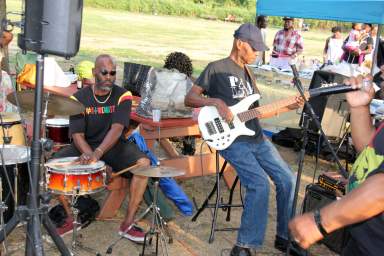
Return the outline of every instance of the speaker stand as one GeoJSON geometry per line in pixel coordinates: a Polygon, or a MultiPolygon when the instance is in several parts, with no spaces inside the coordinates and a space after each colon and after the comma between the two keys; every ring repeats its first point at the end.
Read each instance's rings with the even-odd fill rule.
{"type": "Polygon", "coordinates": [[[6,236],[21,222],[27,222],[27,226],[25,256],[43,256],[44,252],[43,243],[41,237],[41,222],[54,242],[61,254],[61,255],[68,256],[72,255],[62,239],[58,234],[55,227],[48,217],[48,206],[50,199],[49,194],[40,194],[40,170],[42,150],[41,139],[42,104],[43,92],[44,64],[44,55],[38,54],[36,62],[36,77],[35,98],[33,126],[33,137],[31,149],[30,188],[27,206],[22,205],[17,207],[14,215],[0,232],[0,242],[3,242],[6,236]],[[40,206],[40,199],[42,204],[40,206]]]}

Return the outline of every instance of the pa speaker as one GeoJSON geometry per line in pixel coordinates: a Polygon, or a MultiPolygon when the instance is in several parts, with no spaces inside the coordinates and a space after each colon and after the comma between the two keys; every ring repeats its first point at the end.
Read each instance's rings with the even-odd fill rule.
{"type": "Polygon", "coordinates": [[[51,54],[68,58],[76,55],[79,49],[80,42],[82,18],[83,0],[27,0],[25,3],[25,16],[23,29],[18,36],[18,44],[21,49],[26,50],[33,51],[40,54],[51,54]]]}
{"type": "MultiPolygon", "coordinates": [[[[320,87],[324,84],[337,83],[341,85],[346,77],[340,74],[335,73],[326,71],[315,71],[310,84],[309,89],[314,89],[320,87]]],[[[320,122],[322,122],[323,116],[324,116],[324,112],[327,106],[328,102],[330,96],[317,96],[319,97],[310,98],[309,101],[312,107],[320,122]]],[[[317,133],[318,131],[317,127],[314,121],[311,120],[309,123],[309,130],[317,133]]],[[[304,106],[303,113],[310,115],[309,110],[304,106]]],[[[303,114],[300,120],[300,125],[302,125],[303,119],[303,114]]]]}

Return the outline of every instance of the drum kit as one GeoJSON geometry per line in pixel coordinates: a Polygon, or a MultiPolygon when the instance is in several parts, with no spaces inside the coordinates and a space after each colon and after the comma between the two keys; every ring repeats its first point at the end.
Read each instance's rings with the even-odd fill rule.
{"type": "MultiPolygon", "coordinates": [[[[19,114],[13,113],[0,113],[0,155],[3,166],[3,171],[0,176],[0,213],[6,224],[16,212],[17,206],[26,205],[28,191],[32,185],[29,165],[31,158],[31,150],[27,145],[27,141],[22,120],[19,114]]],[[[76,157],[61,158],[51,159],[44,164],[45,170],[45,181],[39,183],[45,191],[57,195],[72,196],[71,208],[74,212],[74,235],[72,239],[72,250],[75,251],[78,244],[76,240],[77,218],[78,211],[74,206],[79,195],[90,195],[104,190],[107,182],[105,162],[101,161],[86,165],[81,165],[76,157]]],[[[84,106],[75,100],[52,93],[43,93],[42,135],[41,144],[52,141],[53,147],[47,147],[43,145],[45,156],[70,143],[68,118],[46,118],[54,115],[67,116],[79,114],[84,111],[84,106]]],[[[164,223],[157,205],[157,193],[159,186],[159,177],[173,177],[183,175],[185,171],[163,166],[155,166],[157,167],[129,169],[133,174],[155,178],[155,193],[153,202],[148,208],[138,219],[144,218],[147,214],[152,213],[152,224],[145,238],[152,242],[152,237],[156,235],[156,255],[158,255],[158,247],[159,235],[163,253],[168,254],[164,233],[164,223]]],[[[7,96],[7,100],[24,111],[31,111],[35,109],[34,91],[28,91],[13,92],[7,96]]],[[[142,250],[144,256],[145,246],[145,242],[142,250]]],[[[3,222],[1,228],[5,228],[3,222]]],[[[5,238],[0,236],[0,240],[5,238]]]]}

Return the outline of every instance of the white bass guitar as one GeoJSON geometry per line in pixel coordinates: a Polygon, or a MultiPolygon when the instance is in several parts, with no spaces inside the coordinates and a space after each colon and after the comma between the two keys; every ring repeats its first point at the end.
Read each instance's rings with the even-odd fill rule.
{"type": "MultiPolygon", "coordinates": [[[[230,107],[229,108],[234,116],[232,123],[227,123],[219,114],[217,110],[214,106],[206,106],[201,109],[198,118],[198,125],[203,138],[209,146],[217,150],[223,150],[230,146],[232,143],[238,136],[243,135],[251,136],[256,133],[245,126],[245,122],[254,118],[265,118],[274,116],[287,111],[287,109],[282,111],[283,108],[289,107],[289,110],[293,110],[299,106],[296,103],[296,96],[289,97],[260,107],[254,108],[249,110],[249,107],[261,97],[257,94],[253,94],[245,98],[235,105],[230,107]]],[[[335,85],[335,83],[329,84],[322,84],[322,87],[310,90],[304,93],[306,98],[307,98],[332,94],[343,93],[354,90],[350,86],[344,85],[335,85]]]]}

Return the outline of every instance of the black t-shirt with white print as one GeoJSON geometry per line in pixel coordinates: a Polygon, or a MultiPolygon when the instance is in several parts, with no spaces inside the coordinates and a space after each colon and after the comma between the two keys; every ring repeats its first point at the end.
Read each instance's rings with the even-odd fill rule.
{"type": "MultiPolygon", "coordinates": [[[[254,93],[254,89],[245,68],[242,68],[231,59],[229,58],[230,57],[209,63],[195,82],[195,84],[203,88],[206,95],[212,98],[221,98],[228,106],[232,106],[236,104],[246,97],[254,93]]],[[[249,141],[260,142],[262,139],[262,130],[259,123],[259,119],[255,118],[246,122],[246,127],[256,132],[254,136],[240,136],[234,141],[249,141]]]]}
{"type": "MultiPolygon", "coordinates": [[[[123,88],[114,84],[111,93],[104,96],[97,96],[93,94],[93,91],[91,86],[82,89],[78,91],[72,96],[85,106],[85,112],[78,115],[70,116],[70,123],[69,127],[70,135],[77,133],[84,133],[86,141],[92,146],[98,146],[107,134],[113,123],[118,123],[123,125],[127,129],[129,125],[132,100],[132,96],[130,92],[123,88]]],[[[123,139],[123,132],[121,139],[123,139]]]]}

